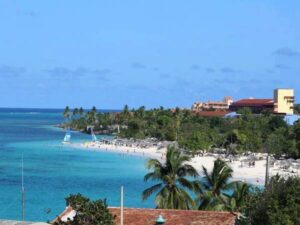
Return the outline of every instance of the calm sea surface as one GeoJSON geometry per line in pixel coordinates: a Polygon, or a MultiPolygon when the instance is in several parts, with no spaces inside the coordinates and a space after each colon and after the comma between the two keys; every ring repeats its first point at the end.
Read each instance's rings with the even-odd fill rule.
{"type": "MultiPolygon", "coordinates": [[[[0,219],[21,220],[21,164],[23,154],[24,162],[25,202],[25,219],[31,221],[42,221],[51,220],[65,209],[65,197],[72,193],[81,193],[93,199],[106,198],[110,206],[119,206],[120,185],[124,185],[125,193],[125,207],[154,207],[152,201],[141,202],[141,192],[150,185],[143,182],[143,176],[147,172],[144,166],[146,159],[138,156],[123,156],[116,153],[88,151],[62,146],[61,142],[65,132],[53,126],[63,121],[62,110],[28,109],[0,109],[0,219]]],[[[79,133],[73,133],[72,138],[73,142],[86,141],[91,141],[91,136],[79,133]]]]}

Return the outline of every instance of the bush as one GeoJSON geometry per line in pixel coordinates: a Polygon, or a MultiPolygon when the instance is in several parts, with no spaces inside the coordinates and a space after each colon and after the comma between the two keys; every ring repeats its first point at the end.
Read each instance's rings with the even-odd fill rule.
{"type": "Polygon", "coordinates": [[[71,195],[67,198],[66,199],[66,205],[71,207],[76,211],[76,215],[72,221],[70,220],[66,222],[64,222],[60,220],[54,223],[54,225],[115,225],[114,221],[115,217],[111,215],[107,207],[107,205],[106,200],[100,200],[92,201],[88,198],[85,197],[80,194],[76,194],[78,195],[71,195]]]}
{"type": "Polygon", "coordinates": [[[245,212],[245,218],[240,220],[238,224],[251,225],[300,225],[300,219],[299,215],[300,209],[300,177],[290,177],[286,180],[277,176],[276,176],[271,179],[269,184],[267,188],[263,191],[257,192],[252,196],[248,202],[246,211],[245,212]]]}

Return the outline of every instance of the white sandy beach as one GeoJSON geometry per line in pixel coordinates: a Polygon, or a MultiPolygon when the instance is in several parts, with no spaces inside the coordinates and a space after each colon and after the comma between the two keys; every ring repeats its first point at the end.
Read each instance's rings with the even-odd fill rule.
{"type": "MultiPolygon", "coordinates": [[[[85,143],[76,143],[70,144],[74,147],[82,149],[97,151],[108,151],[123,154],[127,154],[139,156],[147,158],[155,158],[160,160],[164,160],[165,156],[166,148],[159,149],[156,147],[143,148],[139,147],[135,147],[121,146],[110,144],[106,144],[95,142],[87,142],[85,143]]],[[[248,167],[250,166],[247,164],[242,166],[242,162],[243,156],[239,160],[228,163],[234,171],[233,176],[233,180],[239,180],[243,181],[257,185],[264,185],[265,180],[266,164],[266,160],[255,160],[255,166],[248,167]]],[[[212,156],[197,156],[193,158],[189,163],[196,168],[201,175],[202,172],[202,166],[206,167],[210,171],[212,170],[214,162],[218,156],[217,154],[212,156]]],[[[293,170],[293,173],[282,170],[276,162],[275,165],[269,167],[269,172],[270,176],[274,175],[279,174],[283,176],[293,176],[300,175],[300,170],[293,170]]]]}

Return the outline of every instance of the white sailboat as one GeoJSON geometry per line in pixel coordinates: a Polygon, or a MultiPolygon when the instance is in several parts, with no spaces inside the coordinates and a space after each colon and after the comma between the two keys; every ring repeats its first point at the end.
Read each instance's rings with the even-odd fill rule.
{"type": "Polygon", "coordinates": [[[68,144],[71,143],[71,132],[69,128],[66,133],[62,143],[64,144],[68,144]]]}
{"type": "Polygon", "coordinates": [[[91,130],[90,131],[92,137],[92,141],[94,142],[98,142],[97,136],[95,135],[94,130],[94,126],[87,126],[87,130],[91,130]]]}

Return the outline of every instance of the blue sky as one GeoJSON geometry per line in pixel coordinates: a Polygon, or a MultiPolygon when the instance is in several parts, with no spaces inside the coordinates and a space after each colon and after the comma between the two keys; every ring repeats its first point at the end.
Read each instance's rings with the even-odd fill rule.
{"type": "Polygon", "coordinates": [[[300,59],[300,0],[243,0],[204,1],[194,0],[183,1],[169,0],[129,0],[109,1],[45,0],[7,1],[1,0],[0,8],[0,107],[37,107],[58,108],[67,105],[72,107],[77,106],[115,109],[122,108],[125,103],[134,108],[144,104],[147,108],[160,106],[171,107],[177,106],[190,107],[194,101],[205,100],[217,100],[229,95],[237,99],[247,97],[272,97],[273,89],[280,87],[294,88],[296,92],[296,100],[300,102],[300,59]]]}

